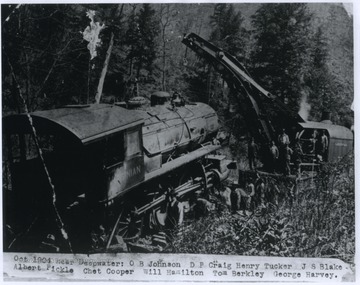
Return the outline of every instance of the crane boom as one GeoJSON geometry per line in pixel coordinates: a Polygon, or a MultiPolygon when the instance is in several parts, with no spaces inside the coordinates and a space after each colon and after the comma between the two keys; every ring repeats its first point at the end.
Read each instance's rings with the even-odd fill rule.
{"type": "Polygon", "coordinates": [[[277,106],[278,110],[291,120],[296,125],[304,121],[299,115],[288,108],[280,99],[263,88],[252,78],[244,66],[235,57],[212,44],[194,33],[191,33],[184,36],[182,42],[191,49],[198,55],[206,60],[213,65],[216,70],[221,73],[231,89],[235,91],[238,99],[240,99],[240,106],[244,114],[245,119],[253,136],[263,140],[264,138],[268,143],[276,139],[276,133],[263,102],[267,101],[277,106]]]}

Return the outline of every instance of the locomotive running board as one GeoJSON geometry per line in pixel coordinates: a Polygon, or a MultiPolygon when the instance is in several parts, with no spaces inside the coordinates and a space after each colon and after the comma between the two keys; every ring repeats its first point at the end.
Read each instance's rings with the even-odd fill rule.
{"type": "Polygon", "coordinates": [[[204,145],[204,146],[180,157],[173,160],[162,165],[162,167],[149,173],[145,174],[144,180],[140,181],[132,186],[128,188],[114,198],[101,201],[98,202],[102,203],[108,203],[112,200],[116,198],[124,195],[141,184],[150,181],[178,168],[205,156],[206,155],[211,153],[221,148],[221,145],[204,145]]]}
{"type": "Polygon", "coordinates": [[[198,149],[173,160],[162,165],[163,166],[159,169],[151,172],[152,173],[145,174],[145,182],[161,176],[168,172],[185,165],[186,164],[196,160],[206,155],[211,153],[216,150],[220,149],[222,147],[219,145],[208,145],[202,147],[198,149]]]}

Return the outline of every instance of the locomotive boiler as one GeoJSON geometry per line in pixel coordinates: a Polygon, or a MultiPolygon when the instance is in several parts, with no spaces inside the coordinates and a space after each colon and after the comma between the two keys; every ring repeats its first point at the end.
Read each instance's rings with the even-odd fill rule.
{"type": "Polygon", "coordinates": [[[4,223],[6,227],[4,242],[4,251],[65,251],[87,252],[91,250],[115,250],[121,241],[133,241],[143,234],[178,225],[191,210],[196,197],[207,195],[209,189],[227,177],[229,171],[225,157],[215,153],[221,147],[215,139],[219,129],[218,118],[212,107],[202,103],[178,104],[175,99],[171,104],[166,94],[158,92],[152,96],[151,106],[134,109],[127,109],[116,105],[100,104],[67,107],[51,110],[8,116],[3,118],[4,158],[4,223]]]}

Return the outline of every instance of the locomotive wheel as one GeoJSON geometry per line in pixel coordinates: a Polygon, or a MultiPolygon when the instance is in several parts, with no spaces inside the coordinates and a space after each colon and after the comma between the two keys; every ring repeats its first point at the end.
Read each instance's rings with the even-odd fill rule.
{"type": "MultiPolygon", "coordinates": [[[[152,209],[150,214],[149,215],[149,226],[151,230],[160,230],[164,228],[165,227],[165,223],[167,216],[167,207],[168,209],[167,201],[165,201],[160,205],[152,209]]],[[[164,191],[160,191],[154,195],[153,200],[153,201],[166,193],[164,191]]]]}
{"type": "MultiPolygon", "coordinates": [[[[184,216],[186,212],[187,213],[191,212],[192,205],[195,198],[195,193],[188,193],[183,196],[179,197],[179,200],[183,202],[184,206],[184,216]]],[[[190,183],[191,186],[193,184],[196,177],[195,175],[194,177],[194,173],[192,168],[191,168],[185,172],[181,177],[179,180],[179,186],[180,186],[186,183],[190,183]]]]}
{"type": "Polygon", "coordinates": [[[123,205],[121,211],[113,228],[109,237],[106,248],[108,249],[113,243],[114,238],[116,235],[122,237],[124,241],[132,241],[139,237],[140,237],[142,231],[143,217],[136,214],[136,208],[132,206],[127,206],[123,205]]]}
{"type": "MultiPolygon", "coordinates": [[[[195,183],[197,178],[202,178],[202,184],[203,184],[201,188],[196,191],[201,191],[200,195],[202,196],[207,193],[207,181],[205,173],[205,170],[203,166],[200,162],[199,162],[189,168],[181,177],[179,180],[179,186],[187,182],[191,183],[192,185],[195,183]]],[[[194,210],[193,210],[196,203],[196,198],[195,191],[184,195],[184,196],[180,197],[180,199],[184,204],[184,215],[189,218],[194,218],[195,216],[194,210]]]]}
{"type": "Polygon", "coordinates": [[[207,179],[204,167],[200,161],[192,166],[187,170],[185,172],[180,178],[179,181],[179,186],[187,182],[189,182],[194,183],[196,178],[202,178],[202,180],[203,186],[201,190],[202,194],[206,193],[207,191],[207,179]]]}
{"type": "Polygon", "coordinates": [[[125,240],[133,240],[139,237],[140,237],[142,231],[143,221],[142,217],[137,215],[136,212],[136,207],[130,207],[132,206],[128,207],[124,207],[121,212],[119,218],[117,234],[123,238],[125,240]]]}

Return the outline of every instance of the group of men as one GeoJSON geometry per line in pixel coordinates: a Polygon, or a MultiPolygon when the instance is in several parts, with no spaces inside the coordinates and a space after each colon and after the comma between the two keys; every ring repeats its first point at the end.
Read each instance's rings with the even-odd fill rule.
{"type": "Polygon", "coordinates": [[[237,212],[243,214],[250,215],[251,213],[252,207],[251,203],[255,194],[255,186],[251,178],[249,178],[244,182],[240,184],[236,183],[232,180],[227,180],[227,182],[222,188],[220,192],[220,196],[224,206],[225,206],[234,213],[237,212]]]}
{"type": "MultiPolygon", "coordinates": [[[[291,149],[290,146],[290,140],[284,128],[282,131],[278,137],[277,144],[273,140],[270,145],[268,153],[269,155],[268,163],[268,167],[270,172],[275,173],[276,169],[280,169],[278,170],[285,175],[291,175],[290,163],[292,159],[296,169],[296,174],[300,175],[302,159],[303,153],[301,144],[299,139],[297,138],[291,149]]],[[[314,131],[313,138],[310,140],[313,144],[313,153],[315,157],[318,162],[326,159],[326,155],[328,147],[328,138],[326,135],[325,131],[317,132],[319,131],[314,131]]],[[[248,144],[248,154],[249,166],[250,170],[256,169],[256,162],[258,150],[258,147],[255,142],[253,137],[251,137],[248,144]]]]}
{"type": "MultiPolygon", "coordinates": [[[[290,165],[291,155],[293,154],[293,150],[289,147],[290,143],[289,137],[286,133],[284,128],[278,138],[278,147],[274,141],[272,141],[269,147],[269,163],[268,167],[270,172],[274,173],[277,168],[278,164],[279,164],[282,171],[286,175],[290,175],[290,165]]],[[[253,137],[251,137],[248,144],[248,154],[249,166],[250,170],[256,169],[256,162],[258,150],[258,147],[255,142],[253,137]]]]}
{"type": "MultiPolygon", "coordinates": [[[[273,189],[267,185],[266,178],[261,176],[256,172],[255,176],[248,176],[242,177],[236,184],[233,180],[228,180],[228,182],[221,191],[221,195],[225,203],[233,213],[237,212],[241,215],[251,215],[253,211],[256,207],[265,207],[266,202],[270,202],[271,201],[267,201],[266,194],[268,192],[273,194],[272,191],[273,189]]],[[[271,195],[271,200],[276,200],[271,202],[275,202],[277,204],[277,199],[276,195],[271,195]]]]}

